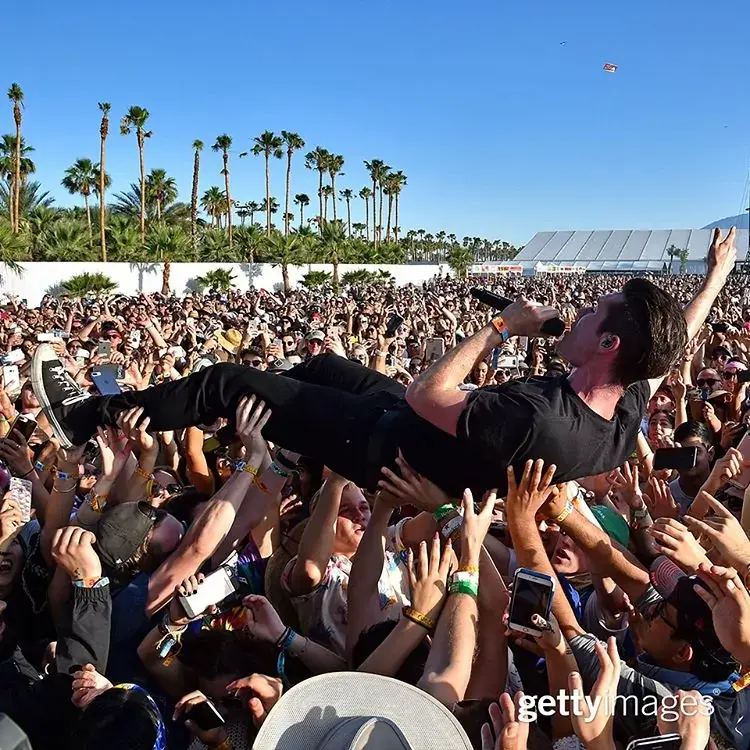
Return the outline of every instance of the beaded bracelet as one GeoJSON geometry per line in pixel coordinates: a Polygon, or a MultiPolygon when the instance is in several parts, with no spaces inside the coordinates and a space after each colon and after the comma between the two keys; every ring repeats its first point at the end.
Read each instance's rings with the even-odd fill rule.
{"type": "Polygon", "coordinates": [[[38,472],[44,472],[49,471],[49,470],[52,466],[53,465],[49,465],[45,466],[41,461],[37,461],[34,466],[35,470],[38,472]]]}
{"type": "Polygon", "coordinates": [[[103,510],[108,497],[108,493],[101,494],[90,491],[84,500],[88,502],[91,508],[94,512],[101,513],[103,510]]]}
{"type": "Polygon", "coordinates": [[[271,462],[269,466],[270,470],[276,475],[282,478],[287,478],[289,475],[289,473],[280,468],[275,462],[271,462]]]}
{"type": "Polygon", "coordinates": [[[402,611],[404,617],[427,630],[429,632],[433,632],[435,628],[435,624],[433,620],[423,613],[411,607],[405,606],[402,611]]]}
{"type": "Polygon", "coordinates": [[[153,474],[146,472],[138,463],[135,469],[135,473],[142,478],[148,481],[154,479],[153,474]]]}
{"type": "Polygon", "coordinates": [[[65,481],[78,478],[73,475],[62,471],[58,469],[54,472],[56,478],[65,481]]]}

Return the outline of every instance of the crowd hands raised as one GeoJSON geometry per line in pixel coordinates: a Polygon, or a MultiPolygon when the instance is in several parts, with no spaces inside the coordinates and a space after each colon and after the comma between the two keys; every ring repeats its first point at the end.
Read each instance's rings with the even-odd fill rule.
{"type": "MultiPolygon", "coordinates": [[[[412,747],[429,747],[421,712],[457,746],[490,750],[559,747],[614,748],[651,737],[677,735],[674,748],[750,747],[750,694],[742,674],[750,667],[750,492],[744,492],[750,452],[737,447],[749,422],[746,384],[738,376],[750,362],[750,300],[740,277],[729,279],[706,325],[651,400],[632,457],[619,470],[553,485],[554,468],[539,460],[508,468],[508,493],[452,498],[399,457],[372,495],[318,463],[263,439],[270,411],[255,397],[242,400],[231,428],[221,422],[168,432],[153,431],[142,409],[132,409],[81,448],[59,448],[26,378],[39,335],[52,342],[69,375],[85,388],[98,388],[93,372],[110,372],[121,389],[141,390],[223,360],[281,374],[296,363],[324,353],[348,358],[408,384],[445,351],[483,327],[489,314],[469,297],[466,283],[443,279],[421,287],[352,289],[342,296],[265,293],[45,301],[35,310],[14,299],[4,307],[0,345],[7,353],[0,403],[3,502],[0,513],[0,709],[25,731],[33,748],[218,748],[327,747],[303,742],[334,696],[366,683],[378,708],[332,704],[339,716],[388,716],[412,747]],[[533,570],[555,581],[550,607],[533,613],[531,635],[515,628],[510,604],[517,570],[533,570]],[[695,447],[695,461],[678,470],[655,468],[656,450],[695,447]],[[415,707],[411,721],[396,719],[395,698],[415,707]],[[38,425],[27,441],[15,419],[33,417],[38,425]],[[295,744],[283,734],[285,723],[302,722],[295,744]]],[[[495,387],[518,377],[563,377],[568,369],[551,340],[514,338],[474,368],[464,388],[495,387]]],[[[568,326],[602,294],[622,287],[622,277],[503,279],[494,288],[505,296],[525,295],[558,310],[568,326]]],[[[687,303],[700,279],[682,276],[657,280],[687,303]]]]}

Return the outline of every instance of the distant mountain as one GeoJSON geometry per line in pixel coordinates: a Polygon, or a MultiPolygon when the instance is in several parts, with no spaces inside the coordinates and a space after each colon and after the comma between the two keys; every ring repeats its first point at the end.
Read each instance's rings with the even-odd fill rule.
{"type": "Polygon", "coordinates": [[[717,226],[723,229],[728,229],[735,225],[739,229],[746,229],[750,228],[750,217],[747,212],[741,215],[728,217],[712,222],[704,227],[702,229],[711,229],[717,226]]]}

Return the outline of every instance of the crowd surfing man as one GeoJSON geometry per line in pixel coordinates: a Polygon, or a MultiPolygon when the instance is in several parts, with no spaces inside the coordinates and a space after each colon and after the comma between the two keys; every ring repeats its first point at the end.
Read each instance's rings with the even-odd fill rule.
{"type": "Polygon", "coordinates": [[[380,467],[393,464],[399,452],[415,470],[455,497],[468,485],[479,494],[494,487],[504,490],[506,466],[521,467],[528,457],[540,457],[558,467],[557,482],[601,473],[621,465],[632,451],[646,405],[687,344],[700,330],[735,264],[734,233],[723,239],[718,230],[709,249],[707,278],[684,312],[675,300],[648,280],[632,279],[620,293],[599,298],[596,311],[582,313],[557,347],[574,369],[568,378],[528,380],[470,392],[459,390],[478,362],[513,336],[538,336],[543,322],[558,316],[556,309],[521,299],[504,310],[503,314],[451,350],[406,389],[358,364],[331,357],[314,357],[279,377],[240,366],[216,365],[189,377],[144,391],[103,398],[90,398],[70,376],[50,346],[37,349],[32,368],[34,390],[57,437],[65,447],[83,445],[102,425],[115,426],[122,412],[142,407],[156,430],[173,430],[232,418],[242,397],[254,395],[273,411],[265,433],[270,440],[305,455],[311,455],[358,484],[374,490],[380,467]]]}
{"type": "Polygon", "coordinates": [[[1,306],[0,343],[18,364],[4,367],[0,401],[0,712],[0,747],[25,732],[35,750],[50,748],[234,748],[317,748],[350,732],[399,737],[400,746],[500,749],[615,745],[677,731],[682,748],[750,747],[750,679],[741,676],[750,664],[750,495],[741,440],[749,414],[742,372],[749,360],[747,279],[732,277],[734,234],[716,232],[705,277],[626,278],[605,276],[502,280],[497,292],[520,299],[489,325],[462,283],[439,279],[422,288],[351,288],[343,296],[264,293],[44,301],[36,311],[13,299],[1,306]],[[545,574],[557,582],[551,612],[535,613],[535,638],[510,628],[508,583],[519,567],[545,574]],[[694,468],[654,471],[654,451],[675,444],[697,450],[694,468]],[[534,339],[543,321],[560,313],[570,329],[560,341],[534,339]],[[95,395],[107,370],[125,393],[107,398],[95,395]],[[384,336],[394,309],[405,319],[391,337],[384,336]],[[562,696],[550,712],[539,699],[562,696]]]}

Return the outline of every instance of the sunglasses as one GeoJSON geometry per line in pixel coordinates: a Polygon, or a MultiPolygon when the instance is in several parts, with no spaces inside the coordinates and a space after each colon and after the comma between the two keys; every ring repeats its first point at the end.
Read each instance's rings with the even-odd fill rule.
{"type": "Polygon", "coordinates": [[[712,378],[702,379],[698,378],[696,382],[699,387],[712,386],[720,382],[718,379],[712,378]]]}
{"type": "Polygon", "coordinates": [[[162,491],[166,491],[168,495],[173,495],[178,493],[182,491],[182,485],[175,483],[171,483],[163,486],[155,482],[152,488],[152,495],[156,496],[162,492],[162,491]]]}
{"type": "Polygon", "coordinates": [[[738,378],[738,372],[737,370],[733,370],[731,371],[725,371],[723,374],[723,378],[726,380],[733,380],[738,378]]]}
{"type": "Polygon", "coordinates": [[[678,629],[676,624],[672,622],[665,616],[667,601],[661,598],[657,598],[652,601],[645,604],[638,608],[638,612],[646,622],[651,622],[658,618],[667,624],[671,629],[676,631],[678,629]]]}
{"type": "Polygon", "coordinates": [[[245,366],[247,366],[255,368],[260,367],[262,363],[262,360],[258,359],[253,359],[255,360],[244,360],[242,364],[245,366]]]}

